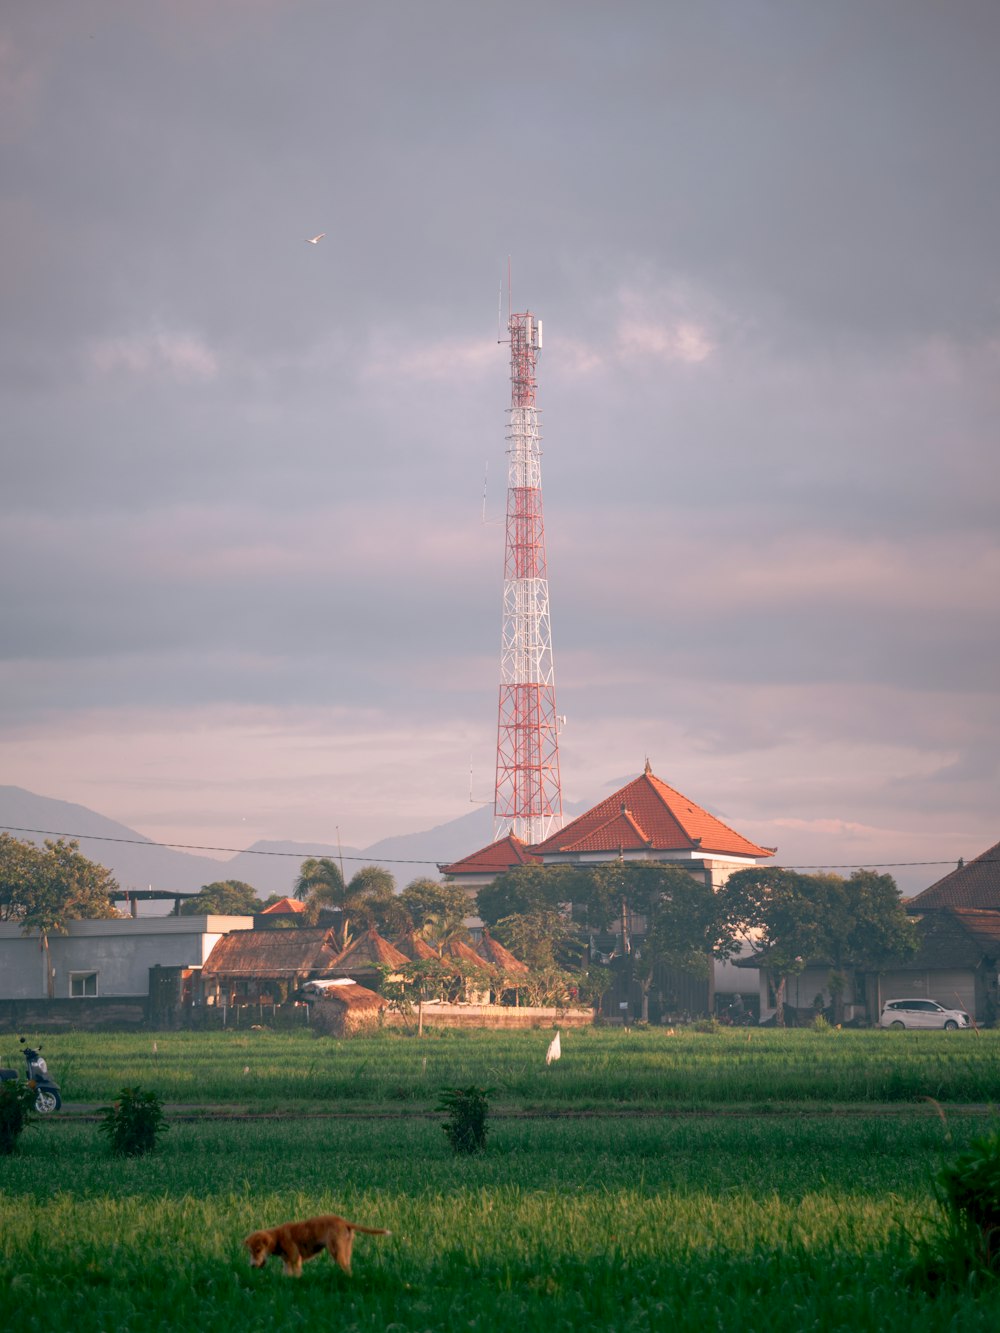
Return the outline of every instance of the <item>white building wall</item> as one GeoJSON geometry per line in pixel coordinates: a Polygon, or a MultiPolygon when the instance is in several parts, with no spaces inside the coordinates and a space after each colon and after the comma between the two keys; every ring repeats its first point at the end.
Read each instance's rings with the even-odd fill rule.
{"type": "MultiPolygon", "coordinates": [[[[53,993],[56,998],[69,998],[72,974],[96,973],[98,996],[134,997],[148,994],[150,966],[201,966],[220,937],[233,930],[253,928],[252,916],[201,916],[121,918],[69,922],[67,935],[51,933],[49,940],[51,964],[55,972],[53,993]]],[[[17,922],[0,922],[0,999],[46,998],[45,956],[37,932],[23,937],[17,922]]]]}

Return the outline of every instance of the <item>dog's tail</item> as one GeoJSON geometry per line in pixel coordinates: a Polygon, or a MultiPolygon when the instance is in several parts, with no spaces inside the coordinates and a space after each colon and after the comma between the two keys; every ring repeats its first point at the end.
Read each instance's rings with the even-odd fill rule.
{"type": "Polygon", "coordinates": [[[351,1222],[346,1223],[352,1231],[360,1232],[365,1234],[378,1235],[391,1235],[391,1230],[380,1228],[374,1228],[351,1222]]]}

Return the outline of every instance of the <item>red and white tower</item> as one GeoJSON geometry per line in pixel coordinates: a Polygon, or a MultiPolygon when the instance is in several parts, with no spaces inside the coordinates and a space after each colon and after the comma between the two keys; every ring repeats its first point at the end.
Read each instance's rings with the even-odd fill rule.
{"type": "Polygon", "coordinates": [[[535,400],[535,367],[542,344],[542,324],[529,312],[509,315],[511,402],[509,413],[505,570],[494,819],[494,839],[512,833],[529,845],[540,842],[563,824],[558,738],[542,501],[539,423],[535,400]]]}

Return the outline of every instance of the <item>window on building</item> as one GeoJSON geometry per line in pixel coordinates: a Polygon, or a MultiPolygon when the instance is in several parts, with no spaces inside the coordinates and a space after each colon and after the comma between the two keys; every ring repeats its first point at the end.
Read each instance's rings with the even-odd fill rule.
{"type": "Polygon", "coordinates": [[[96,997],[98,993],[98,975],[97,971],[70,973],[70,998],[77,998],[96,997]]]}

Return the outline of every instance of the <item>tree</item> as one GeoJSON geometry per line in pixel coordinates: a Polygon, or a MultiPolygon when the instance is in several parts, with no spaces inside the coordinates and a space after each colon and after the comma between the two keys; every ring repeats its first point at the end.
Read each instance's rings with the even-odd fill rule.
{"type": "Polygon", "coordinates": [[[784,998],[788,977],[802,973],[810,957],[818,957],[825,941],[822,908],[816,889],[809,884],[809,877],[778,867],[750,867],[734,873],[720,891],[720,903],[733,931],[764,955],[764,967],[775,993],[777,1023],[784,1025],[784,998]]]}
{"type": "Polygon", "coordinates": [[[702,978],[710,973],[710,956],[726,957],[736,945],[721,919],[714,890],[705,880],[677,867],[647,862],[640,880],[640,893],[645,902],[646,930],[640,949],[633,953],[633,974],[639,985],[642,998],[642,1021],[648,1021],[648,997],[657,967],[671,967],[702,978]]]}
{"type": "Polygon", "coordinates": [[[374,927],[382,933],[393,934],[405,929],[408,918],[400,906],[393,875],[383,867],[369,864],[358,869],[347,884],[347,896],[352,905],[353,914],[369,928],[374,927]]]}
{"type": "Polygon", "coordinates": [[[43,849],[0,834],[0,913],[4,918],[19,921],[23,935],[38,931],[41,948],[45,956],[46,989],[49,999],[55,995],[49,943],[49,935],[66,933],[68,921],[76,919],[115,917],[112,896],[119,886],[109,870],[83,856],[76,841],[46,840],[43,849]]]}
{"type": "Polygon", "coordinates": [[[183,903],[180,909],[181,915],[201,915],[205,914],[228,915],[253,915],[261,911],[265,904],[258,898],[256,890],[249,884],[236,880],[216,881],[202,887],[198,892],[183,903]]]}
{"type": "Polygon", "coordinates": [[[473,904],[462,886],[450,883],[443,883],[426,878],[417,878],[405,887],[399,897],[400,904],[410,920],[411,927],[425,938],[437,942],[443,942],[466,935],[465,920],[473,912],[473,904]]]}
{"type": "Polygon", "coordinates": [[[0,833],[0,920],[19,920],[22,916],[32,883],[41,873],[42,850],[34,844],[20,840],[6,833],[0,833]]]}
{"type": "Polygon", "coordinates": [[[670,967],[700,976],[708,975],[710,956],[727,957],[736,949],[736,940],[722,913],[711,885],[679,866],[660,862],[615,860],[598,865],[587,872],[588,886],[585,908],[587,921],[595,928],[606,928],[613,922],[622,922],[622,953],[618,964],[640,988],[643,1022],[648,1020],[648,998],[659,967],[670,967]],[[642,939],[639,948],[634,947],[634,935],[642,939]]]}
{"type": "Polygon", "coordinates": [[[546,867],[530,863],[507,872],[479,890],[476,901],[476,909],[482,921],[491,926],[503,918],[514,915],[530,915],[538,912],[554,910],[573,902],[581,894],[581,873],[572,867],[546,867]]]}
{"type": "Polygon", "coordinates": [[[841,1022],[843,1015],[843,997],[848,969],[872,972],[880,971],[892,960],[901,960],[913,955],[919,946],[915,926],[903,905],[898,888],[892,876],[862,869],[854,871],[848,879],[833,875],[812,877],[823,881],[825,889],[825,914],[828,937],[826,955],[831,967],[830,988],[833,997],[835,1022],[841,1022]]]}
{"type": "Polygon", "coordinates": [[[366,866],[359,869],[349,883],[345,883],[341,869],[329,858],[310,858],[302,863],[295,888],[298,896],[307,902],[309,909],[307,920],[314,925],[324,907],[341,913],[338,931],[338,944],[345,949],[350,941],[350,921],[358,917],[368,926],[385,922],[393,911],[395,883],[392,875],[381,867],[366,866]]]}
{"type": "Polygon", "coordinates": [[[784,1022],[784,995],[788,976],[799,974],[810,961],[830,965],[830,986],[836,1009],[840,1010],[846,969],[877,970],[894,958],[905,958],[917,948],[915,930],[906,915],[893,877],[860,869],[847,880],[835,874],[804,875],[780,868],[752,867],[734,873],[719,894],[730,925],[760,952],[775,990],[779,1024],[784,1022]]]}
{"type": "Polygon", "coordinates": [[[342,914],[337,942],[341,949],[346,948],[351,938],[349,928],[347,887],[342,872],[333,860],[325,858],[309,858],[302,863],[295,887],[296,896],[307,903],[305,924],[315,924],[323,907],[339,910],[342,914]]]}
{"type": "Polygon", "coordinates": [[[424,1001],[433,999],[450,1002],[460,999],[465,990],[470,968],[453,960],[431,958],[413,960],[404,965],[381,968],[382,980],[379,991],[388,999],[394,1008],[405,1014],[411,1011],[414,998],[418,1005],[418,1027],[422,1034],[422,1006],[424,1001]]]}
{"type": "Polygon", "coordinates": [[[329,905],[339,906],[345,892],[345,881],[341,870],[335,862],[329,858],[309,858],[302,862],[294,888],[295,896],[303,901],[316,900],[317,895],[329,905]]]}
{"type": "Polygon", "coordinates": [[[565,912],[549,909],[507,916],[496,923],[492,931],[498,940],[533,971],[544,971],[580,966],[585,949],[585,943],[580,929],[565,912]]]}

